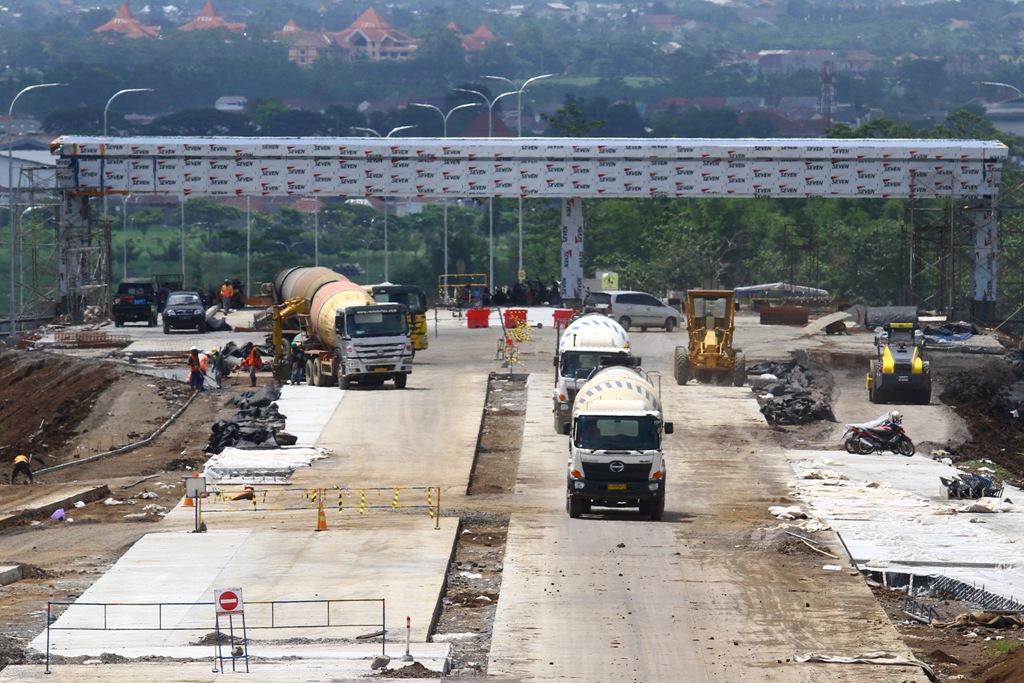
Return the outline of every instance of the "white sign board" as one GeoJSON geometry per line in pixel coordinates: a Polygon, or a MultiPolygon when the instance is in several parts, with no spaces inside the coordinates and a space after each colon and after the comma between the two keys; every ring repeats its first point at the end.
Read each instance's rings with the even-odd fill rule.
{"type": "Polygon", "coordinates": [[[205,477],[190,477],[185,479],[186,498],[191,498],[193,499],[208,496],[207,487],[207,481],[205,477]]]}
{"type": "Polygon", "coordinates": [[[217,615],[241,615],[244,611],[244,605],[242,596],[242,592],[240,588],[225,588],[214,590],[214,599],[215,611],[217,615]]]}
{"type": "Polygon", "coordinates": [[[581,299],[583,290],[583,272],[582,257],[584,233],[583,203],[581,199],[564,199],[562,203],[561,242],[561,295],[563,299],[581,299]]]}

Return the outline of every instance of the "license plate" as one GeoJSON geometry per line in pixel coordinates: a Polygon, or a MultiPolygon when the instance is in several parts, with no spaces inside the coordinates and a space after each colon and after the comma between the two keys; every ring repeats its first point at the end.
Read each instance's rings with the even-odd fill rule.
{"type": "Polygon", "coordinates": [[[622,491],[627,490],[627,485],[624,483],[612,483],[607,485],[607,490],[612,491],[622,491]]]}
{"type": "Polygon", "coordinates": [[[383,367],[375,367],[373,370],[374,373],[385,373],[389,371],[389,368],[383,367]]]}
{"type": "Polygon", "coordinates": [[[909,376],[899,376],[898,378],[898,382],[909,382],[910,380],[909,376]]]}

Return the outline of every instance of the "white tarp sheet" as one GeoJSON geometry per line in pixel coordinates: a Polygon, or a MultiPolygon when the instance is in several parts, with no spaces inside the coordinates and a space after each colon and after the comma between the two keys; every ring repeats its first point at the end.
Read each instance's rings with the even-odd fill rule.
{"type": "Polygon", "coordinates": [[[276,449],[247,449],[227,448],[219,454],[214,455],[207,461],[203,474],[212,483],[239,483],[243,484],[268,483],[286,483],[295,470],[301,467],[310,467],[313,461],[328,457],[330,453],[329,449],[305,447],[284,447],[276,449]]]}

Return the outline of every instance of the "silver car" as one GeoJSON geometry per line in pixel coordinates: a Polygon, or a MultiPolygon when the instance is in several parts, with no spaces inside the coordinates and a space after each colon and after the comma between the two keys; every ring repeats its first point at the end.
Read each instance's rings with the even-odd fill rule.
{"type": "Polygon", "coordinates": [[[651,295],[643,292],[629,291],[606,291],[589,293],[584,302],[584,311],[589,312],[599,312],[615,319],[627,331],[632,327],[639,327],[642,332],[650,328],[662,328],[669,332],[673,331],[678,325],[681,318],[680,311],[663,303],[651,295]]]}

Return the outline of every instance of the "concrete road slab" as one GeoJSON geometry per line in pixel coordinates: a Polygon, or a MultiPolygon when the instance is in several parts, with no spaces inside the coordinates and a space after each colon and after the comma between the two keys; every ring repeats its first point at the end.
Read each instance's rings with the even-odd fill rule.
{"type": "Polygon", "coordinates": [[[175,332],[171,334],[165,335],[156,328],[149,328],[155,331],[151,334],[139,335],[137,339],[122,350],[137,355],[172,353],[180,352],[186,354],[192,345],[204,349],[223,346],[228,342],[234,341],[239,347],[250,341],[257,344],[265,343],[267,333],[215,332],[201,334],[195,333],[175,332]]]}
{"type": "Polygon", "coordinates": [[[315,387],[304,385],[284,385],[281,390],[281,398],[277,401],[280,413],[286,416],[286,431],[298,437],[297,446],[315,446],[323,431],[330,421],[346,393],[336,387],[315,387]]]}
{"type": "MultiPolygon", "coordinates": [[[[213,629],[213,607],[193,603],[213,601],[213,590],[218,587],[242,587],[246,601],[363,598],[385,598],[391,610],[390,627],[397,634],[400,617],[412,616],[414,640],[425,641],[453,544],[456,524],[447,522],[439,532],[426,523],[409,523],[398,529],[348,529],[344,533],[307,531],[215,530],[205,534],[157,533],[145,536],[58,618],[50,639],[57,654],[92,654],[184,646],[213,629]],[[84,603],[180,603],[161,607],[122,606],[105,608],[84,603]],[[104,625],[125,631],[96,630],[66,631],[58,629],[74,627],[95,628],[104,625]],[[172,626],[186,631],[134,630],[172,626]]],[[[264,641],[297,637],[351,637],[378,629],[382,613],[379,603],[353,604],[332,607],[332,623],[361,623],[361,627],[318,630],[314,636],[291,629],[259,630],[264,641]]],[[[276,614],[285,623],[322,623],[325,607],[292,607],[276,614]]],[[[254,607],[247,613],[250,629],[270,623],[269,606],[254,607]]],[[[45,649],[45,631],[31,643],[34,649],[45,649]]]]}
{"type": "MultiPolygon", "coordinates": [[[[46,674],[43,665],[28,665],[10,666],[0,672],[0,682],[45,681],[49,683],[137,683],[141,681],[154,681],[160,683],[212,683],[225,680],[225,674],[214,672],[211,658],[204,661],[103,664],[97,661],[91,664],[56,664],[51,667],[51,674],[46,674]]],[[[343,683],[347,681],[362,681],[368,678],[385,683],[396,680],[370,670],[371,657],[363,655],[350,658],[326,657],[278,661],[255,660],[250,662],[250,674],[232,674],[230,666],[226,675],[239,675],[265,683],[343,683]]],[[[437,677],[416,677],[422,681],[441,680],[444,659],[447,655],[447,646],[431,644],[413,644],[410,650],[417,661],[429,670],[438,672],[437,677]]],[[[389,668],[395,670],[407,664],[399,660],[404,653],[404,647],[388,647],[388,654],[392,659],[389,668]]]]}
{"type": "Polygon", "coordinates": [[[19,581],[22,577],[22,567],[19,565],[0,565],[0,586],[7,585],[19,581]]]}
{"type": "MultiPolygon", "coordinates": [[[[463,494],[468,484],[486,389],[486,373],[470,371],[456,372],[449,366],[420,363],[418,359],[406,390],[398,390],[391,387],[349,389],[315,444],[333,450],[331,458],[315,462],[311,468],[296,472],[292,479],[293,485],[314,487],[326,485],[405,486],[441,486],[463,494]]],[[[338,388],[319,390],[340,393],[338,388]]]]}

